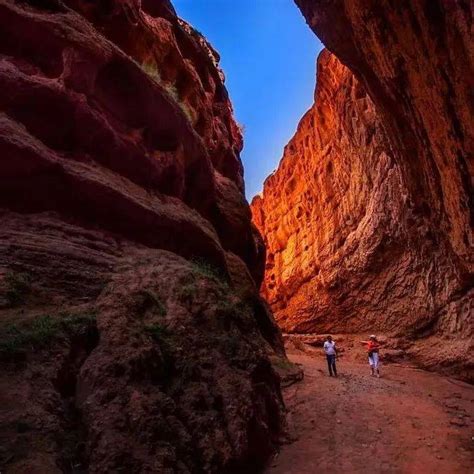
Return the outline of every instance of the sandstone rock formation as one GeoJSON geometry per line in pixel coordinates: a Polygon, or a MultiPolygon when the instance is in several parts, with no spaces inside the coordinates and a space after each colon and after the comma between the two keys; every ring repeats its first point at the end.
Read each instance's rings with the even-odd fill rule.
{"type": "Polygon", "coordinates": [[[197,31],[179,19],[168,0],[119,0],[99,3],[83,0],[0,1],[0,325],[0,438],[0,470],[10,472],[222,472],[262,464],[274,450],[283,422],[279,380],[267,357],[284,357],[281,336],[256,289],[261,280],[264,255],[243,194],[242,168],[239,156],[242,140],[220,72],[217,53],[197,31]]]}
{"type": "MultiPolygon", "coordinates": [[[[408,260],[404,265],[385,250],[389,242],[394,241],[403,254],[403,234],[400,227],[407,191],[402,181],[399,167],[395,162],[374,106],[364,88],[336,57],[324,49],[317,61],[318,74],[314,105],[304,116],[295,135],[286,147],[278,170],[265,181],[263,194],[252,201],[254,221],[264,236],[267,247],[266,272],[262,292],[274,309],[279,323],[284,330],[297,332],[347,331],[361,331],[374,326],[396,329],[400,323],[397,314],[404,311],[407,300],[401,296],[412,286],[405,279],[410,266],[408,260]],[[379,312],[389,308],[392,312],[382,319],[379,312]],[[391,282],[392,292],[385,287],[391,282]],[[398,277],[399,284],[394,285],[393,280],[398,277]]],[[[416,324],[416,314],[407,324],[416,324]]]]}
{"type": "Polygon", "coordinates": [[[315,104],[302,121],[295,136],[287,147],[279,168],[266,182],[262,196],[253,202],[254,221],[266,237],[268,256],[263,294],[267,296],[283,329],[300,332],[377,330],[428,338],[417,342],[411,353],[425,366],[448,371],[472,380],[473,294],[473,208],[472,197],[474,112],[469,82],[473,72],[472,7],[465,1],[402,2],[347,0],[296,0],[310,26],[344,66],[324,52],[320,62],[315,104]]]}

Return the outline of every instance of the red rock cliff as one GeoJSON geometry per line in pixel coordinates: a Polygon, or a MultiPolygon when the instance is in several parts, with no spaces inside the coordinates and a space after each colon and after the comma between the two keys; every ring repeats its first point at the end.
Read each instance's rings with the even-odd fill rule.
{"type": "Polygon", "coordinates": [[[360,0],[314,1],[296,0],[311,27],[327,46],[356,76],[363,83],[381,115],[383,123],[408,186],[413,190],[412,208],[421,221],[434,224],[435,228],[447,236],[454,255],[458,257],[467,281],[473,267],[472,228],[474,207],[472,201],[472,177],[474,173],[474,164],[472,160],[474,111],[472,104],[472,75],[474,67],[474,43],[472,39],[472,2],[463,0],[401,1],[395,5],[387,0],[360,0]]]}
{"type": "Polygon", "coordinates": [[[243,193],[242,167],[239,156],[242,140],[217,63],[218,55],[199,33],[179,19],[168,0],[64,1],[1,1],[0,6],[0,344],[2,405],[9,408],[0,414],[1,436],[6,443],[0,455],[0,465],[14,472],[60,472],[71,468],[96,472],[166,472],[220,471],[262,464],[272,452],[283,422],[279,383],[266,354],[284,356],[279,332],[257,291],[263,256],[243,193]]]}
{"type": "MultiPolygon", "coordinates": [[[[295,135],[286,147],[278,169],[265,181],[263,193],[252,201],[254,221],[263,234],[267,247],[266,272],[262,292],[274,309],[280,325],[287,331],[294,331],[365,330],[374,325],[397,328],[400,322],[394,311],[381,320],[378,312],[392,308],[409,286],[401,285],[398,292],[387,292],[387,279],[382,278],[381,271],[403,282],[409,265],[400,268],[400,260],[386,252],[387,244],[396,242],[401,254],[408,254],[402,246],[403,238],[399,225],[408,196],[373,104],[364,88],[336,57],[325,49],[318,58],[315,103],[302,119],[295,135]],[[370,299],[360,298],[358,290],[362,286],[372,295],[370,299]]],[[[401,298],[398,312],[407,301],[401,298]]],[[[405,324],[416,324],[416,317],[405,324]]]]}
{"type": "Polygon", "coordinates": [[[302,120],[295,136],[287,147],[279,169],[266,181],[262,197],[253,201],[254,219],[269,245],[263,294],[267,296],[282,327],[290,331],[344,331],[377,330],[432,337],[425,342],[420,341],[412,353],[425,365],[438,368],[447,367],[468,378],[472,365],[473,307],[472,160],[474,127],[472,101],[469,91],[472,68],[471,8],[467,2],[403,2],[342,0],[333,2],[296,0],[311,27],[345,66],[324,52],[320,60],[315,104],[302,120]],[[454,336],[458,341],[453,348],[448,340],[454,336]]]}
{"type": "Polygon", "coordinates": [[[318,72],[314,106],[303,117],[295,135],[286,147],[278,169],[265,181],[263,193],[251,202],[254,222],[262,233],[267,247],[267,259],[264,283],[261,290],[274,310],[279,325],[288,332],[340,332],[383,331],[401,335],[455,335],[460,338],[455,352],[447,353],[441,341],[435,353],[423,349],[419,355],[413,348],[413,355],[428,365],[436,365],[441,361],[465,377],[472,361],[469,344],[472,336],[470,290],[464,288],[463,269],[453,255],[447,238],[434,222],[430,224],[420,219],[411,207],[416,192],[408,185],[376,109],[365,88],[337,58],[324,50],[318,60],[318,72]]]}

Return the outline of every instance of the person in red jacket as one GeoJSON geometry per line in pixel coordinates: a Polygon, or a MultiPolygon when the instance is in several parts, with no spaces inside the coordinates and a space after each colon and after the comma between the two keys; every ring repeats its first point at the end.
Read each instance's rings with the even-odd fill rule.
{"type": "Polygon", "coordinates": [[[380,377],[379,364],[379,348],[380,346],[375,335],[371,335],[368,341],[361,341],[362,344],[366,344],[367,348],[368,358],[371,369],[371,375],[374,376],[380,377]]]}

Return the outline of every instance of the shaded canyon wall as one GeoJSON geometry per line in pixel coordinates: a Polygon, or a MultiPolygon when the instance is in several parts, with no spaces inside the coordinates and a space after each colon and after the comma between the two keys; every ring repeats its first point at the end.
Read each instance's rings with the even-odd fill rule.
{"type": "Polygon", "coordinates": [[[217,54],[201,34],[179,19],[168,0],[90,2],[83,0],[0,1],[0,317],[1,469],[10,472],[62,472],[74,466],[82,472],[220,472],[263,464],[274,450],[283,424],[283,409],[278,378],[267,356],[284,357],[280,333],[256,288],[262,278],[263,254],[244,194],[242,167],[239,156],[243,139],[234,119],[217,54]]]}

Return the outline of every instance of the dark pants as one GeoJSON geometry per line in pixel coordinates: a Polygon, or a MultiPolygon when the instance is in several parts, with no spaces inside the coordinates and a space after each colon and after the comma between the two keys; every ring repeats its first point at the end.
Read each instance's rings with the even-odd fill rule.
{"type": "Polygon", "coordinates": [[[336,355],[326,355],[327,358],[328,368],[330,376],[334,375],[337,376],[336,361],[336,355]]]}

